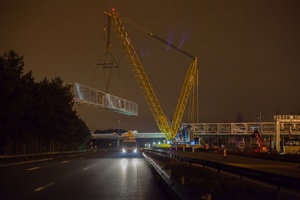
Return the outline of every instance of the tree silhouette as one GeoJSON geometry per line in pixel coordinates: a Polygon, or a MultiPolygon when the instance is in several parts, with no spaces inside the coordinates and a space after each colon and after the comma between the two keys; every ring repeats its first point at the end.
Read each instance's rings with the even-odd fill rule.
{"type": "Polygon", "coordinates": [[[4,53],[4,57],[0,57],[0,124],[0,154],[15,154],[33,152],[73,150],[82,148],[90,137],[90,132],[85,123],[78,116],[76,112],[73,108],[73,97],[69,87],[64,86],[63,82],[58,76],[50,81],[45,78],[39,83],[35,82],[31,71],[23,75],[24,62],[23,57],[12,51],[8,53],[4,53]]]}

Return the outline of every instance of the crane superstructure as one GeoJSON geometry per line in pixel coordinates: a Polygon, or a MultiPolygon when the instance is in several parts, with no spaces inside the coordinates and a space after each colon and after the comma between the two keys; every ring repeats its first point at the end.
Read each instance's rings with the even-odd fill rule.
{"type": "Polygon", "coordinates": [[[168,45],[178,51],[191,58],[192,58],[192,62],[189,67],[185,77],[184,81],[171,124],[169,122],[167,117],[164,113],[162,108],[157,98],[149,80],[143,67],[140,59],[131,41],[127,32],[122,24],[121,18],[126,21],[131,22],[129,20],[121,16],[113,10],[110,12],[103,12],[112,20],[110,20],[113,24],[124,50],[126,54],[129,59],[130,64],[135,77],[142,90],[144,96],[149,106],[155,120],[161,132],[165,134],[167,140],[173,139],[176,136],[180,129],[181,123],[189,97],[191,90],[195,83],[197,72],[197,58],[173,45],[148,31],[147,30],[147,34],[156,39],[168,45]]]}

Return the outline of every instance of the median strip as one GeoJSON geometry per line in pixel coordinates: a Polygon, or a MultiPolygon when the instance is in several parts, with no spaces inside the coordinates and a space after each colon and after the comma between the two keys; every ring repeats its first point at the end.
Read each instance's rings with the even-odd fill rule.
{"type": "Polygon", "coordinates": [[[49,183],[51,184],[48,184],[44,186],[37,188],[33,191],[36,191],[37,192],[42,190],[55,184],[53,183],[49,183]]]}
{"type": "Polygon", "coordinates": [[[45,158],[47,159],[42,159],[36,160],[26,161],[22,162],[12,163],[1,165],[0,166],[1,167],[9,166],[18,165],[31,163],[38,162],[47,161],[55,159],[53,158],[45,158]]]}

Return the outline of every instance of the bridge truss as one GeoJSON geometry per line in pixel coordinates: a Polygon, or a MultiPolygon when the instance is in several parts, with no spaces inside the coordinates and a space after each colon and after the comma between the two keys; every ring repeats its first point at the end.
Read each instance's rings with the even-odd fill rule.
{"type": "Polygon", "coordinates": [[[253,134],[254,130],[258,130],[261,135],[269,136],[273,136],[274,139],[275,137],[276,149],[280,153],[280,145],[276,145],[280,143],[282,136],[295,136],[300,137],[300,115],[274,115],[274,122],[254,122],[232,123],[184,123],[182,126],[191,130],[192,135],[195,139],[195,137],[216,136],[226,135],[227,136],[237,136],[235,135],[244,136],[242,135],[248,136],[253,134]]]}
{"type": "Polygon", "coordinates": [[[254,130],[259,131],[261,135],[274,135],[278,133],[281,135],[300,135],[300,115],[275,115],[274,118],[275,122],[253,122],[231,123],[183,123],[183,127],[189,127],[192,132],[193,132],[194,136],[213,135],[249,135],[253,134],[254,130]]]}
{"type": "Polygon", "coordinates": [[[66,85],[70,87],[72,94],[73,92],[75,104],[82,105],[91,106],[96,108],[103,109],[123,114],[133,116],[137,116],[138,114],[138,104],[120,97],[107,93],[95,89],[78,83],[66,83],[66,85]]]}

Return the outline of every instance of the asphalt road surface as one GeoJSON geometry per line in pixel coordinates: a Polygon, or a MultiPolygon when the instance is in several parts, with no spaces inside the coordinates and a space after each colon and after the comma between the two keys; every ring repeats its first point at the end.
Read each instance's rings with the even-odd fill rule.
{"type": "Polygon", "coordinates": [[[29,199],[71,199],[90,200],[121,199],[127,200],[138,199],[169,199],[168,194],[160,185],[149,169],[146,165],[141,155],[135,156],[123,156],[118,152],[111,153],[103,152],[100,152],[89,155],[79,155],[70,157],[66,156],[47,158],[41,158],[34,161],[30,160],[24,161],[15,161],[8,163],[1,162],[0,167],[0,199],[8,199],[12,200],[16,199],[20,199],[24,200],[29,199]]]}

